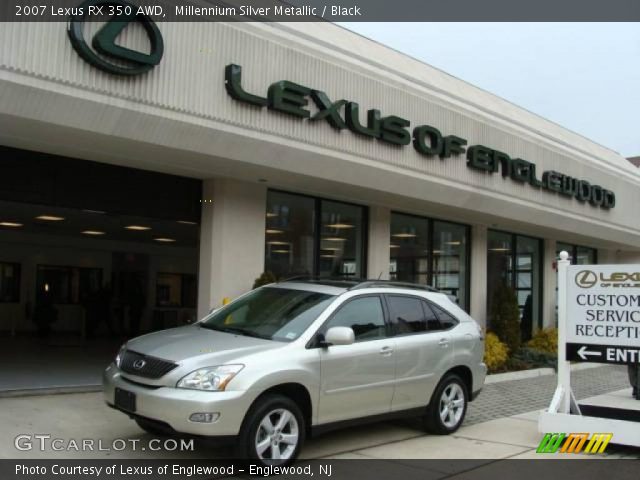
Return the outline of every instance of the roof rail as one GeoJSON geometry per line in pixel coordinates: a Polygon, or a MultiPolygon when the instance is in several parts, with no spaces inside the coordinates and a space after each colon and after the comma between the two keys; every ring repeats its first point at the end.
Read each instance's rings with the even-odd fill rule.
{"type": "Polygon", "coordinates": [[[366,280],[368,281],[363,281],[352,287],[348,290],[354,290],[367,288],[384,287],[391,287],[413,289],[423,290],[431,292],[442,293],[440,290],[430,286],[417,284],[413,283],[389,280],[366,280]]]}

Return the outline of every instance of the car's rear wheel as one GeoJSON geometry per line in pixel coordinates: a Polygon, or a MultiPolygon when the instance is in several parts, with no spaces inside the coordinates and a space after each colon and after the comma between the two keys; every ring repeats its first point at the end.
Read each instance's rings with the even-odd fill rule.
{"type": "Polygon", "coordinates": [[[266,395],[258,400],[249,411],[242,425],[235,453],[240,457],[255,460],[266,465],[287,465],[294,461],[298,454],[304,441],[306,428],[303,415],[296,403],[287,397],[279,395],[266,395]]]}
{"type": "Polygon", "coordinates": [[[466,386],[464,382],[458,375],[452,374],[447,374],[441,381],[433,394],[424,419],[425,428],[430,432],[435,434],[444,435],[455,432],[460,427],[464,420],[466,414],[468,402],[468,394],[466,386]]]}

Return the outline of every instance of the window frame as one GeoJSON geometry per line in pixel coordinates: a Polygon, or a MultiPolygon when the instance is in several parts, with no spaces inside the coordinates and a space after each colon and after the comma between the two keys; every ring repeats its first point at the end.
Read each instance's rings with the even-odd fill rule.
{"type": "Polygon", "coordinates": [[[360,341],[354,341],[354,343],[362,343],[392,338],[393,337],[389,320],[389,314],[386,302],[383,298],[384,294],[378,293],[366,293],[348,298],[338,305],[316,330],[307,344],[306,349],[318,348],[322,348],[321,342],[324,340],[324,333],[322,331],[326,326],[339,312],[343,308],[348,304],[354,301],[370,297],[378,298],[382,309],[386,335],[383,337],[372,339],[367,339],[360,341]],[[323,339],[319,339],[322,334],[323,339]]]}
{"type": "Polygon", "coordinates": [[[194,277],[197,285],[198,279],[198,275],[194,273],[168,272],[164,271],[157,271],[155,277],[154,291],[155,295],[155,304],[154,308],[159,309],[165,309],[169,310],[174,309],[197,309],[197,296],[196,299],[196,304],[192,306],[185,305],[185,290],[184,286],[186,277],[194,277]],[[159,305],[158,286],[158,280],[161,275],[174,275],[180,277],[180,303],[177,305],[159,305]]]}
{"type": "MultiPolygon", "coordinates": [[[[467,292],[464,304],[460,304],[461,308],[468,313],[470,312],[471,298],[471,246],[473,241],[471,225],[436,217],[429,217],[412,213],[408,213],[397,210],[390,211],[389,225],[394,214],[415,218],[427,222],[427,233],[428,237],[427,241],[429,253],[427,260],[427,284],[433,287],[434,277],[434,257],[433,253],[434,249],[434,222],[440,222],[454,225],[465,228],[466,243],[465,248],[465,273],[463,279],[467,292]]],[[[391,249],[389,249],[389,259],[391,259],[391,249]]]]}
{"type": "Polygon", "coordinates": [[[99,282],[100,288],[104,287],[104,268],[100,267],[84,267],[72,265],[46,264],[36,264],[35,273],[36,277],[35,286],[35,291],[36,299],[38,298],[39,286],[38,276],[39,274],[40,268],[47,268],[63,270],[68,270],[68,276],[67,283],[69,294],[68,301],[54,303],[54,305],[67,306],[82,306],[83,304],[82,291],[81,293],[80,282],[78,285],[78,301],[73,301],[73,292],[72,279],[74,270],[78,270],[79,277],[82,270],[94,270],[99,273],[100,277],[99,282]]]}
{"type": "MultiPolygon", "coordinates": [[[[361,266],[360,270],[361,272],[360,276],[352,277],[344,276],[348,279],[367,278],[368,259],[369,217],[369,207],[361,204],[331,198],[316,196],[274,188],[267,189],[267,205],[269,192],[308,198],[314,201],[313,213],[314,217],[313,245],[314,251],[311,276],[317,276],[320,269],[320,263],[322,216],[322,201],[331,202],[357,207],[362,209],[362,238],[360,247],[362,252],[361,266]]],[[[265,262],[264,267],[266,271],[267,254],[266,235],[265,236],[264,246],[265,250],[265,262]]]]}
{"type": "MultiPolygon", "coordinates": [[[[393,338],[437,333],[446,332],[454,329],[461,323],[457,316],[452,314],[449,310],[424,297],[401,293],[385,293],[381,295],[385,298],[384,299],[388,313],[389,329],[393,338]],[[450,316],[456,321],[456,324],[446,329],[432,330],[428,330],[416,332],[396,333],[393,332],[393,323],[391,319],[391,308],[389,304],[389,297],[406,297],[416,299],[420,301],[423,312],[426,317],[426,312],[424,312],[425,304],[430,308],[432,304],[436,306],[450,316]]],[[[433,314],[438,319],[438,312],[432,309],[433,314]]]]}

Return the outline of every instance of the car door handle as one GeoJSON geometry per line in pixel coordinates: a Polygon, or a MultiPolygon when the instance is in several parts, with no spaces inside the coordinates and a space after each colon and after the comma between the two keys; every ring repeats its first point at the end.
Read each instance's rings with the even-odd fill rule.
{"type": "Polygon", "coordinates": [[[386,347],[382,347],[379,352],[382,355],[387,356],[392,354],[393,352],[393,348],[389,346],[384,346],[386,347]]]}
{"type": "Polygon", "coordinates": [[[449,340],[444,338],[437,343],[442,347],[448,347],[449,343],[449,340]]]}

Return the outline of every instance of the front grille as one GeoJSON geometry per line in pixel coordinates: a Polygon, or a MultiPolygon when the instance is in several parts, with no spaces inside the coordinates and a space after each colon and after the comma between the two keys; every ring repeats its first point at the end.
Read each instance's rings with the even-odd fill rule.
{"type": "Polygon", "coordinates": [[[161,377],[177,367],[177,364],[165,360],[150,356],[144,355],[134,351],[126,350],[123,355],[120,365],[120,369],[125,372],[134,375],[149,378],[156,379],[161,377]]]}

